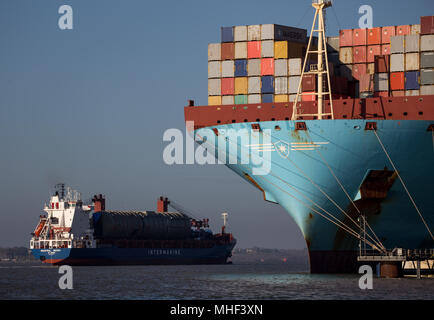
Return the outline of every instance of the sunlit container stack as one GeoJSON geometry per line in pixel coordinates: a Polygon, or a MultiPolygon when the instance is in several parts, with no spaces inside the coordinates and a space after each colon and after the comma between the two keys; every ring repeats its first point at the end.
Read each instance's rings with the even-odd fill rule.
{"type": "Polygon", "coordinates": [[[273,24],[226,27],[221,27],[221,43],[208,44],[208,105],[219,105],[276,102],[286,102],[294,99],[297,92],[301,71],[303,58],[305,54],[307,45],[307,33],[306,29],[301,29],[273,24]]]}

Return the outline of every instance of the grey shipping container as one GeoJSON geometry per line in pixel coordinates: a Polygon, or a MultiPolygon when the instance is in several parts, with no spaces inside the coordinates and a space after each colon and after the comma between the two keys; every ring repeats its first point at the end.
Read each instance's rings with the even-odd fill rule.
{"type": "Polygon", "coordinates": [[[261,94],[249,94],[248,97],[248,102],[249,104],[256,103],[261,103],[261,94]]]}
{"type": "Polygon", "coordinates": [[[248,67],[247,65],[248,76],[260,76],[261,74],[261,63],[260,59],[248,59],[248,67]]]}
{"type": "Polygon", "coordinates": [[[388,91],[389,87],[388,85],[389,81],[388,77],[388,73],[377,73],[375,74],[374,75],[374,91],[388,91]]]}
{"type": "Polygon", "coordinates": [[[226,60],[222,62],[222,77],[234,77],[234,60],[226,60]]]}
{"type": "Polygon", "coordinates": [[[288,59],[276,59],[274,63],[274,75],[277,76],[287,76],[288,74],[288,59]]]}
{"type": "Polygon", "coordinates": [[[406,53],[405,56],[405,71],[417,71],[420,69],[419,58],[419,53],[406,53]]]}
{"type": "Polygon", "coordinates": [[[405,92],[405,96],[416,96],[420,95],[420,91],[418,90],[406,90],[405,92]]]}
{"type": "Polygon", "coordinates": [[[107,212],[98,212],[93,214],[92,219],[95,237],[101,239],[135,239],[170,240],[185,239],[191,237],[191,223],[190,218],[182,214],[177,213],[138,212],[134,211],[124,212],[109,211],[107,212]]]}
{"type": "Polygon", "coordinates": [[[208,61],[216,61],[221,60],[221,44],[219,43],[213,43],[208,45],[208,61]]]}
{"type": "Polygon", "coordinates": [[[291,76],[301,75],[302,64],[302,60],[303,59],[299,58],[288,59],[288,75],[291,76]]]}
{"type": "Polygon", "coordinates": [[[300,80],[300,76],[292,76],[288,78],[288,93],[291,94],[296,94],[297,92],[300,80]]]}
{"type": "Polygon", "coordinates": [[[404,43],[405,45],[405,36],[392,36],[391,39],[391,48],[390,50],[391,54],[398,53],[404,53],[405,48],[404,43]]]}
{"type": "Polygon", "coordinates": [[[421,36],[420,49],[422,51],[434,51],[434,34],[430,34],[432,35],[423,35],[421,36]]]}
{"type": "MultiPolygon", "coordinates": [[[[290,94],[288,100],[290,102],[294,102],[296,98],[297,95],[295,94],[290,94]]],[[[300,97],[301,99],[301,96],[300,97]]]]}
{"type": "Polygon", "coordinates": [[[234,41],[237,42],[243,41],[247,41],[247,26],[235,26],[234,29],[234,41]]]}
{"type": "Polygon", "coordinates": [[[339,41],[339,37],[327,37],[327,52],[332,53],[339,53],[339,47],[340,49],[339,41]]]}
{"type": "Polygon", "coordinates": [[[274,57],[274,41],[270,40],[266,40],[268,41],[262,41],[261,46],[261,57],[265,58],[270,57],[274,57]]]}
{"type": "Polygon", "coordinates": [[[256,41],[261,40],[261,26],[259,25],[249,25],[248,28],[248,41],[256,41]]]}
{"type": "Polygon", "coordinates": [[[405,38],[405,52],[419,52],[420,47],[419,46],[420,36],[417,34],[413,34],[411,35],[406,35],[405,38]]]}
{"type": "Polygon", "coordinates": [[[434,52],[421,52],[420,57],[420,67],[423,68],[434,68],[434,52]]]}
{"type": "Polygon", "coordinates": [[[434,95],[434,85],[425,85],[420,87],[420,94],[423,95],[434,95]]]}
{"type": "Polygon", "coordinates": [[[209,62],[208,63],[208,78],[220,78],[221,76],[221,62],[219,61],[211,61],[209,62]]]}
{"type": "Polygon", "coordinates": [[[433,85],[434,83],[434,69],[423,69],[421,70],[420,71],[420,84],[423,85],[433,85]]]}
{"type": "Polygon", "coordinates": [[[259,77],[249,77],[248,80],[248,93],[251,94],[257,94],[261,93],[261,78],[259,77]]]}
{"type": "Polygon", "coordinates": [[[392,54],[390,58],[390,71],[393,72],[403,72],[404,70],[404,54],[392,54]]]}
{"type": "Polygon", "coordinates": [[[227,96],[222,96],[222,105],[230,105],[234,104],[234,96],[232,95],[225,95],[227,96]]]}

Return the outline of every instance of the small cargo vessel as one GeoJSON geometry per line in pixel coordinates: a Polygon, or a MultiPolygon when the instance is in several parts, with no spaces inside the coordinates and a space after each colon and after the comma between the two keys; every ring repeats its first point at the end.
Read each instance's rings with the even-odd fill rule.
{"type": "Polygon", "coordinates": [[[159,197],[156,211],[106,211],[105,206],[105,197],[101,194],[95,195],[89,204],[83,203],[79,193],[60,184],[48,203],[43,207],[46,214],[40,215],[39,222],[31,235],[30,248],[33,256],[42,262],[57,265],[135,265],[158,264],[226,264],[237,241],[231,234],[225,232],[226,218],[220,234],[213,234],[209,228],[208,219],[197,220],[182,212],[169,212],[168,207],[170,203],[167,198],[159,197]]]}

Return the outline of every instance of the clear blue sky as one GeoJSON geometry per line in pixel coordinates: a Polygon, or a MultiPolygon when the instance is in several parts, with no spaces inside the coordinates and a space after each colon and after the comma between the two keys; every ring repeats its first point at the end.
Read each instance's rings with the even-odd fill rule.
{"type": "MultiPolygon", "coordinates": [[[[222,1],[195,1],[47,0],[41,1],[1,0],[0,8],[0,246],[27,245],[51,186],[61,181],[79,189],[87,199],[94,193],[107,194],[107,207],[119,209],[154,209],[158,195],[165,194],[192,210],[210,218],[215,231],[221,224],[220,212],[228,211],[230,227],[238,239],[240,247],[304,248],[305,244],[300,232],[290,217],[280,206],[264,202],[259,192],[223,166],[166,166],[162,159],[164,129],[183,128],[183,107],[188,99],[195,99],[197,104],[207,104],[207,44],[220,41],[220,26],[275,23],[310,29],[313,16],[310,1],[263,1],[252,0],[222,1]],[[58,27],[58,8],[64,4],[71,5],[74,11],[74,30],[62,32],[58,27]]],[[[420,23],[419,16],[434,14],[434,1],[359,1],[337,0],[327,17],[329,35],[337,35],[339,28],[356,28],[358,21],[358,8],[365,3],[374,7],[374,26],[420,23]]]]}

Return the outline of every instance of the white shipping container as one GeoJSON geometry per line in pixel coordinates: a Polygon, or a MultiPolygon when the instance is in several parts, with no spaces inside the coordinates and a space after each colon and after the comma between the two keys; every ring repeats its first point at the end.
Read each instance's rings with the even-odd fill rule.
{"type": "Polygon", "coordinates": [[[270,40],[274,39],[274,25],[272,24],[264,24],[262,25],[261,26],[261,40],[270,40]]]}
{"type": "Polygon", "coordinates": [[[222,77],[234,77],[234,60],[226,60],[222,62],[222,77]]]}
{"type": "Polygon", "coordinates": [[[286,77],[276,77],[275,80],[275,94],[287,94],[288,92],[288,78],[286,77]]]}
{"type": "Polygon", "coordinates": [[[225,95],[227,96],[222,96],[222,105],[229,105],[234,104],[234,96],[232,95],[225,95]]]}
{"type": "Polygon", "coordinates": [[[419,45],[420,37],[418,34],[415,34],[411,35],[406,35],[405,38],[405,51],[406,53],[411,52],[419,52],[419,45]]]}
{"type": "Polygon", "coordinates": [[[260,94],[261,92],[261,77],[249,77],[248,80],[248,94],[260,94]]]}
{"type": "Polygon", "coordinates": [[[248,97],[248,104],[259,103],[261,103],[261,94],[249,94],[248,97]]]}
{"type": "Polygon", "coordinates": [[[352,64],[352,60],[353,56],[352,47],[341,47],[339,51],[339,60],[340,60],[342,64],[352,64]]]}
{"type": "Polygon", "coordinates": [[[278,59],[274,61],[274,75],[277,76],[288,76],[288,59],[278,59]]]}
{"type": "Polygon", "coordinates": [[[260,76],[261,74],[261,63],[260,59],[248,59],[247,69],[248,73],[248,76],[260,76]]]}
{"type": "Polygon", "coordinates": [[[405,92],[405,96],[416,96],[420,95],[420,91],[418,90],[406,90],[405,92]]]}
{"type": "Polygon", "coordinates": [[[292,76],[288,78],[288,93],[291,94],[296,94],[297,92],[300,80],[300,76],[292,76]]]}
{"type": "Polygon", "coordinates": [[[288,59],[288,75],[291,76],[301,75],[302,64],[302,60],[303,59],[299,58],[288,59]]]}
{"type": "Polygon", "coordinates": [[[209,79],[208,82],[208,95],[211,96],[220,96],[221,94],[221,80],[219,79],[209,79]]]}
{"type": "Polygon", "coordinates": [[[419,59],[419,53],[409,53],[405,54],[405,71],[415,71],[419,70],[420,66],[419,59]]]}
{"type": "Polygon", "coordinates": [[[221,78],[221,62],[219,61],[212,61],[208,62],[208,78],[221,78]]]}
{"type": "Polygon", "coordinates": [[[390,71],[393,72],[403,72],[404,70],[404,54],[392,54],[390,57],[390,71]]]}
{"type": "Polygon", "coordinates": [[[420,50],[423,51],[434,51],[434,34],[429,34],[431,35],[422,35],[420,38],[420,50]]]}
{"type": "Polygon", "coordinates": [[[247,41],[247,26],[235,26],[234,29],[234,41],[237,42],[243,41],[247,41]]]}
{"type": "Polygon", "coordinates": [[[216,61],[221,60],[221,44],[219,43],[211,43],[213,44],[208,44],[208,61],[216,61]]]}
{"type": "Polygon", "coordinates": [[[340,48],[339,36],[335,37],[327,37],[327,52],[334,53],[332,52],[338,53],[340,48]]]}
{"type": "Polygon", "coordinates": [[[235,45],[235,59],[247,59],[247,42],[236,42],[235,45]]]}
{"type": "Polygon", "coordinates": [[[249,25],[248,28],[248,41],[256,41],[261,40],[261,26],[259,25],[249,25]]]}
{"type": "Polygon", "coordinates": [[[274,57],[274,41],[270,40],[266,40],[268,41],[262,41],[261,46],[261,57],[264,58],[270,57],[274,57]]]}
{"type": "Polygon", "coordinates": [[[420,24],[414,24],[416,25],[411,25],[411,33],[409,34],[420,34],[421,28],[420,24]]]}
{"type": "Polygon", "coordinates": [[[424,86],[420,86],[420,94],[423,95],[434,95],[434,85],[422,85],[424,86]]]}
{"type": "MultiPolygon", "coordinates": [[[[294,102],[296,98],[297,95],[295,94],[290,94],[289,97],[289,102],[294,102]]],[[[301,99],[301,96],[300,97],[301,99]]]]}

